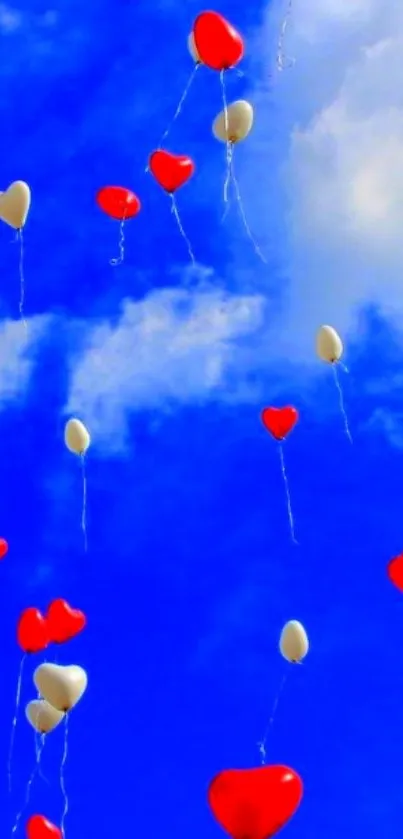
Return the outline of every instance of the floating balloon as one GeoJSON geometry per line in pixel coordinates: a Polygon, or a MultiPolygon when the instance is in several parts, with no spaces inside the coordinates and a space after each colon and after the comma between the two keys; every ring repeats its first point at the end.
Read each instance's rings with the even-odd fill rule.
{"type": "Polygon", "coordinates": [[[174,193],[188,181],[192,176],[195,169],[195,165],[191,158],[185,155],[176,155],[162,149],[158,149],[150,155],[148,168],[153,175],[158,184],[170,195],[171,201],[171,210],[175,217],[180,232],[186,244],[191,261],[195,264],[195,259],[190,242],[183,227],[179,214],[174,193]]]}
{"type": "Polygon", "coordinates": [[[220,141],[226,144],[226,161],[227,167],[224,185],[224,200],[227,204],[230,184],[232,184],[234,189],[239,211],[247,234],[253,245],[255,252],[265,264],[266,260],[257,243],[248,224],[239,186],[234,169],[234,148],[235,144],[245,139],[249,134],[253,126],[254,113],[252,105],[245,100],[238,100],[228,106],[224,96],[224,108],[215,119],[212,126],[213,135],[220,141]]]}
{"type": "Polygon", "coordinates": [[[96,195],[96,200],[100,209],[113,219],[120,221],[125,221],[134,217],[138,214],[141,208],[141,203],[138,197],[130,190],[126,188],[118,186],[107,186],[100,189],[96,195]]]}
{"type": "MultiPolygon", "coordinates": [[[[343,345],[340,337],[334,328],[328,325],[323,325],[318,331],[316,338],[316,351],[319,358],[324,361],[332,365],[333,374],[339,398],[339,405],[343,420],[345,433],[351,443],[353,442],[347,415],[344,404],[344,397],[337,370],[337,362],[339,362],[343,353],[343,345]]],[[[347,372],[346,368],[342,368],[347,372]]]]}
{"type": "Polygon", "coordinates": [[[176,155],[162,149],[158,149],[151,154],[149,160],[149,168],[158,184],[168,193],[172,194],[189,180],[193,174],[195,169],[195,165],[191,158],[185,155],[176,155]]]}
{"type": "Polygon", "coordinates": [[[302,624],[296,620],[290,620],[284,627],[281,633],[279,645],[281,653],[285,659],[291,663],[299,663],[304,659],[308,652],[309,646],[308,638],[305,630],[302,624]]]}
{"type": "Polygon", "coordinates": [[[399,591],[403,592],[403,554],[400,554],[392,559],[389,563],[387,567],[387,573],[390,580],[399,590],[399,591]]]}
{"type": "Polygon", "coordinates": [[[65,424],[64,438],[67,448],[73,453],[81,457],[82,473],[82,490],[83,494],[82,501],[82,509],[81,526],[84,536],[84,543],[85,551],[87,551],[87,533],[86,518],[87,496],[87,484],[85,462],[85,455],[90,445],[91,440],[89,432],[83,423],[76,418],[72,418],[65,424]]]}
{"type": "Polygon", "coordinates": [[[49,638],[50,642],[57,643],[63,643],[72,639],[82,631],[86,625],[86,617],[84,613],[78,609],[74,609],[63,599],[56,599],[50,605],[46,614],[49,638]]]}
{"type": "Polygon", "coordinates": [[[214,120],[212,128],[213,133],[216,138],[224,143],[229,142],[233,144],[245,139],[249,134],[253,125],[254,114],[252,105],[245,100],[238,100],[229,105],[226,109],[222,110],[214,120]]]}
{"type": "Polygon", "coordinates": [[[189,34],[187,43],[189,52],[195,64],[197,64],[201,63],[200,60],[195,44],[193,31],[189,34]]]}
{"type": "Polygon", "coordinates": [[[126,188],[118,186],[107,186],[98,191],[96,198],[98,205],[107,215],[116,220],[120,221],[119,256],[110,259],[110,264],[115,267],[124,261],[125,249],[125,239],[124,226],[126,221],[136,216],[140,211],[141,207],[141,203],[138,197],[130,190],[126,188]]]}
{"type": "Polygon", "coordinates": [[[89,447],[91,441],[89,433],[84,424],[80,420],[73,418],[66,423],[65,428],[64,437],[67,448],[73,453],[81,456],[85,454],[89,447]]]}
{"type": "Polygon", "coordinates": [[[233,26],[219,13],[212,11],[205,11],[198,15],[194,23],[193,32],[195,50],[201,62],[211,69],[218,71],[224,71],[236,66],[241,60],[244,54],[244,44],[241,36],[233,26]]]}
{"type": "Polygon", "coordinates": [[[40,814],[31,816],[26,825],[26,829],[27,839],[62,839],[62,831],[40,814]]]}
{"type": "Polygon", "coordinates": [[[54,730],[64,718],[64,713],[56,709],[45,700],[41,699],[33,700],[28,703],[25,710],[27,719],[35,730],[41,734],[47,734],[54,730]]]}
{"type": "Polygon", "coordinates": [[[24,652],[32,654],[42,651],[47,648],[49,641],[48,629],[46,620],[39,610],[33,607],[28,607],[20,616],[17,627],[17,640],[19,645],[24,652]]]}
{"type": "Polygon", "coordinates": [[[76,665],[64,666],[49,663],[45,663],[37,667],[34,674],[34,682],[42,697],[51,705],[59,711],[68,712],[76,705],[86,690],[88,679],[86,672],[82,667],[76,665]]]}
{"type": "Polygon", "coordinates": [[[215,818],[224,830],[234,839],[268,839],[276,834],[293,817],[301,802],[303,794],[302,780],[294,770],[282,765],[272,765],[242,770],[235,769],[222,771],[211,782],[208,792],[208,801],[215,818]]]}
{"type": "Polygon", "coordinates": [[[0,192],[0,219],[17,231],[17,237],[20,247],[19,271],[20,279],[20,296],[19,309],[21,318],[25,321],[24,316],[25,283],[24,274],[24,255],[22,231],[25,225],[30,207],[31,199],[31,193],[28,184],[23,181],[14,181],[5,192],[0,192]]]}
{"type": "Polygon", "coordinates": [[[340,337],[334,328],[324,324],[318,331],[316,341],[316,348],[319,358],[324,361],[333,364],[341,359],[343,351],[343,345],[340,337]]]}
{"type": "Polygon", "coordinates": [[[263,424],[266,429],[276,440],[281,441],[285,440],[288,435],[292,430],[298,421],[299,417],[298,410],[291,406],[287,406],[282,408],[268,407],[263,409],[261,416],[263,424]]]}
{"type": "Polygon", "coordinates": [[[287,506],[291,537],[294,543],[297,544],[295,537],[293,512],[292,512],[291,501],[286,471],[282,444],[297,422],[299,418],[298,410],[291,406],[287,406],[282,408],[268,407],[263,409],[261,413],[261,419],[264,426],[269,433],[280,443],[279,451],[282,475],[286,494],[287,506]]]}
{"type": "Polygon", "coordinates": [[[3,559],[6,555],[8,553],[9,547],[7,542],[4,538],[0,538],[0,559],[3,559]]]}
{"type": "Polygon", "coordinates": [[[5,192],[0,192],[0,219],[16,230],[21,230],[25,225],[30,207],[31,199],[31,193],[28,184],[22,181],[14,181],[5,192]]]}

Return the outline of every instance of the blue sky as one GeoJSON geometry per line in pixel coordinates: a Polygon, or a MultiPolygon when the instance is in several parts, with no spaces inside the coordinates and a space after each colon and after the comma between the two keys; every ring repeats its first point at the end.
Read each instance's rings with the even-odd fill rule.
{"type": "MultiPolygon", "coordinates": [[[[275,72],[276,39],[285,5],[223,2],[219,8],[246,36],[244,76],[228,76],[228,100],[246,97],[255,105],[255,127],[247,142],[236,149],[236,166],[249,222],[267,256],[267,266],[257,260],[234,209],[221,224],[224,151],[211,135],[211,122],[222,106],[218,75],[200,70],[167,147],[195,158],[197,173],[177,200],[199,264],[192,270],[165,197],[143,168],[175,109],[191,68],[185,40],[200,6],[194,1],[65,3],[58,8],[41,1],[21,7],[0,4],[2,145],[1,188],[20,178],[32,186],[32,206],[25,230],[26,332],[18,317],[18,248],[5,224],[0,230],[2,277],[0,340],[0,453],[3,487],[0,528],[11,549],[1,568],[3,592],[0,626],[3,643],[1,831],[6,835],[22,802],[34,761],[33,735],[21,712],[13,755],[14,796],[7,794],[7,754],[20,654],[15,642],[15,625],[21,609],[63,596],[89,615],[84,635],[57,651],[59,663],[79,663],[89,671],[89,690],[71,717],[66,783],[70,801],[66,836],[214,837],[222,835],[206,807],[207,783],[220,768],[256,766],[261,738],[284,671],[277,643],[284,622],[294,617],[305,624],[312,645],[305,665],[290,674],[268,742],[268,761],[289,764],[303,776],[306,797],[284,836],[397,836],[401,825],[401,724],[403,603],[384,573],[389,558],[402,550],[400,473],[403,463],[402,335],[403,113],[403,12],[397,0],[317,0],[295,1],[285,46],[296,66],[279,76],[275,72]],[[291,544],[276,446],[259,424],[260,408],[267,405],[295,404],[301,419],[284,450],[299,546],[291,544]],[[126,262],[116,270],[108,264],[117,251],[118,226],[97,210],[95,192],[108,182],[128,186],[140,196],[144,209],[126,228],[126,262]],[[354,444],[346,440],[331,372],[314,357],[314,336],[321,323],[331,323],[343,336],[348,375],[341,375],[354,444]],[[82,551],[80,466],[63,446],[63,427],[71,413],[82,418],[93,436],[88,461],[88,555],[82,551]]],[[[61,729],[48,739],[42,764],[50,785],[36,780],[26,817],[36,810],[58,823],[63,807],[58,778],[63,745],[61,729]]],[[[30,676],[38,658],[25,671],[22,706],[34,696],[30,676]]]]}

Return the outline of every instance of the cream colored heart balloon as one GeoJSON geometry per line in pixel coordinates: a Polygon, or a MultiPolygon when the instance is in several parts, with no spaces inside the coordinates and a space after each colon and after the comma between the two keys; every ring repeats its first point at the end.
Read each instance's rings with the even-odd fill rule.
{"type": "Polygon", "coordinates": [[[296,620],[290,620],[285,625],[281,633],[279,645],[281,653],[285,659],[291,663],[298,663],[302,661],[308,653],[309,647],[309,642],[307,634],[302,624],[296,620]]]}
{"type": "Polygon", "coordinates": [[[33,700],[28,703],[25,710],[27,719],[36,731],[42,734],[47,734],[54,730],[64,717],[65,716],[63,712],[56,709],[45,700],[33,700]]]}
{"type": "Polygon", "coordinates": [[[236,143],[246,138],[252,129],[254,116],[253,108],[251,104],[245,100],[239,100],[227,106],[227,119],[225,115],[225,110],[221,111],[215,119],[212,128],[214,136],[219,140],[223,142],[227,142],[236,143]]]}
{"type": "Polygon", "coordinates": [[[14,181],[5,192],[0,192],[0,218],[14,229],[18,230],[23,228],[25,224],[29,210],[31,201],[31,193],[28,184],[22,181],[14,181]]]}
{"type": "Polygon", "coordinates": [[[343,353],[343,344],[341,338],[333,327],[328,325],[322,325],[318,331],[316,338],[316,348],[317,354],[321,360],[332,364],[340,360],[343,353]]]}
{"type": "Polygon", "coordinates": [[[85,454],[91,442],[89,432],[82,422],[76,418],[72,418],[66,423],[64,435],[65,443],[68,449],[73,453],[80,455],[85,454]]]}
{"type": "Polygon", "coordinates": [[[80,699],[86,690],[88,678],[85,670],[78,665],[62,666],[50,663],[44,663],[35,670],[34,677],[34,683],[43,698],[58,711],[66,712],[72,709],[80,699]]]}

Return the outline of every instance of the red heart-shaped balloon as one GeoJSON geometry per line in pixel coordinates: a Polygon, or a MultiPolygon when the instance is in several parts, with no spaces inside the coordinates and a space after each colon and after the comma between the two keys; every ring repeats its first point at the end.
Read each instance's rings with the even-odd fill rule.
{"type": "Polygon", "coordinates": [[[244,55],[244,44],[241,36],[233,26],[219,13],[212,11],[207,11],[199,14],[194,23],[193,30],[194,41],[197,53],[201,62],[212,69],[219,71],[228,69],[237,65],[244,55]]]}
{"type": "Polygon", "coordinates": [[[391,560],[387,566],[387,570],[388,576],[391,582],[403,593],[403,554],[400,554],[391,560]]]}
{"type": "Polygon", "coordinates": [[[28,821],[26,825],[26,832],[28,839],[61,839],[62,835],[61,830],[41,815],[33,815],[28,821]]]}
{"type": "Polygon", "coordinates": [[[49,640],[47,621],[38,609],[34,607],[28,607],[20,616],[17,627],[17,640],[20,647],[27,653],[34,653],[39,652],[47,648],[49,640]]]}
{"type": "Polygon", "coordinates": [[[65,599],[56,599],[49,605],[46,617],[48,625],[49,640],[54,643],[63,643],[70,640],[81,632],[86,625],[86,617],[84,613],[77,609],[73,609],[65,599]]]}
{"type": "Polygon", "coordinates": [[[176,155],[162,149],[158,149],[151,154],[149,158],[149,168],[154,177],[161,187],[167,192],[171,194],[186,183],[191,177],[195,170],[195,165],[191,158],[185,155],[176,155]]]}
{"type": "Polygon", "coordinates": [[[4,558],[7,553],[8,553],[9,547],[7,542],[4,538],[0,538],[0,559],[4,558]]]}
{"type": "Polygon", "coordinates": [[[285,766],[271,765],[245,770],[226,770],[217,775],[210,784],[208,795],[209,804],[216,819],[233,839],[268,839],[276,834],[296,812],[302,799],[303,791],[302,780],[295,771],[285,766]]]}
{"type": "Polygon", "coordinates": [[[100,208],[109,216],[117,220],[122,221],[130,219],[137,215],[141,208],[141,203],[138,197],[130,190],[126,188],[118,186],[107,186],[100,189],[96,195],[96,200],[100,208]]]}
{"type": "Polygon", "coordinates": [[[297,422],[299,418],[299,413],[293,406],[287,406],[282,408],[266,407],[261,413],[261,419],[265,427],[275,439],[281,441],[285,439],[297,422]]]}

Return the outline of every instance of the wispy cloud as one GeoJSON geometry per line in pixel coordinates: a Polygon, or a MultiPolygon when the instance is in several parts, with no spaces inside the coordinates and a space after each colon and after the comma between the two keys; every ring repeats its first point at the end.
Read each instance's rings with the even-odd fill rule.
{"type": "Polygon", "coordinates": [[[6,4],[2,3],[0,5],[0,34],[6,34],[11,33],[20,28],[23,22],[23,17],[22,12],[6,4]]]}
{"type": "Polygon", "coordinates": [[[58,17],[57,12],[51,9],[41,14],[33,14],[23,11],[5,3],[0,3],[0,34],[7,35],[15,32],[19,30],[23,27],[28,27],[35,30],[38,34],[39,28],[48,28],[53,27],[57,23],[58,17]]]}
{"type": "MultiPolygon", "coordinates": [[[[401,234],[403,219],[403,96],[400,81],[403,68],[403,8],[394,0],[385,0],[381,7],[373,0],[356,0],[347,4],[337,0],[308,0],[303,3],[295,3],[287,33],[286,51],[297,60],[294,68],[275,78],[271,92],[262,82],[255,92],[257,110],[255,131],[245,152],[244,177],[247,181],[263,165],[262,140],[272,132],[274,99],[276,127],[275,139],[265,151],[276,157],[281,176],[276,185],[281,215],[287,220],[282,234],[286,242],[288,283],[278,324],[278,351],[288,356],[309,357],[312,353],[313,334],[322,322],[331,322],[344,334],[355,325],[356,317],[363,305],[374,303],[388,316],[395,316],[403,306],[403,286],[401,280],[401,234]]],[[[273,199],[273,176],[262,171],[259,176],[267,179],[267,187],[258,198],[253,224],[259,235],[269,236],[261,221],[267,218],[264,205],[273,199]]],[[[272,47],[274,40],[274,18],[270,12],[265,29],[266,40],[272,47]]],[[[273,52],[272,48],[261,75],[267,79],[272,68],[273,52]]],[[[278,6],[275,17],[278,27],[278,6]]]]}
{"type": "Polygon", "coordinates": [[[0,405],[4,405],[24,395],[25,391],[30,379],[34,363],[34,353],[38,342],[45,333],[47,329],[49,318],[45,316],[28,319],[26,328],[22,321],[6,320],[0,322],[0,405]]]}
{"type": "Polygon", "coordinates": [[[199,403],[212,398],[248,398],[248,374],[251,364],[246,339],[257,332],[264,322],[265,300],[259,295],[231,295],[219,287],[214,287],[203,280],[202,288],[169,288],[153,291],[140,301],[124,300],[118,322],[106,320],[96,325],[89,334],[87,347],[72,372],[71,389],[66,410],[79,415],[87,422],[98,439],[108,436],[118,449],[124,441],[130,413],[143,409],[187,403],[199,403]]]}

